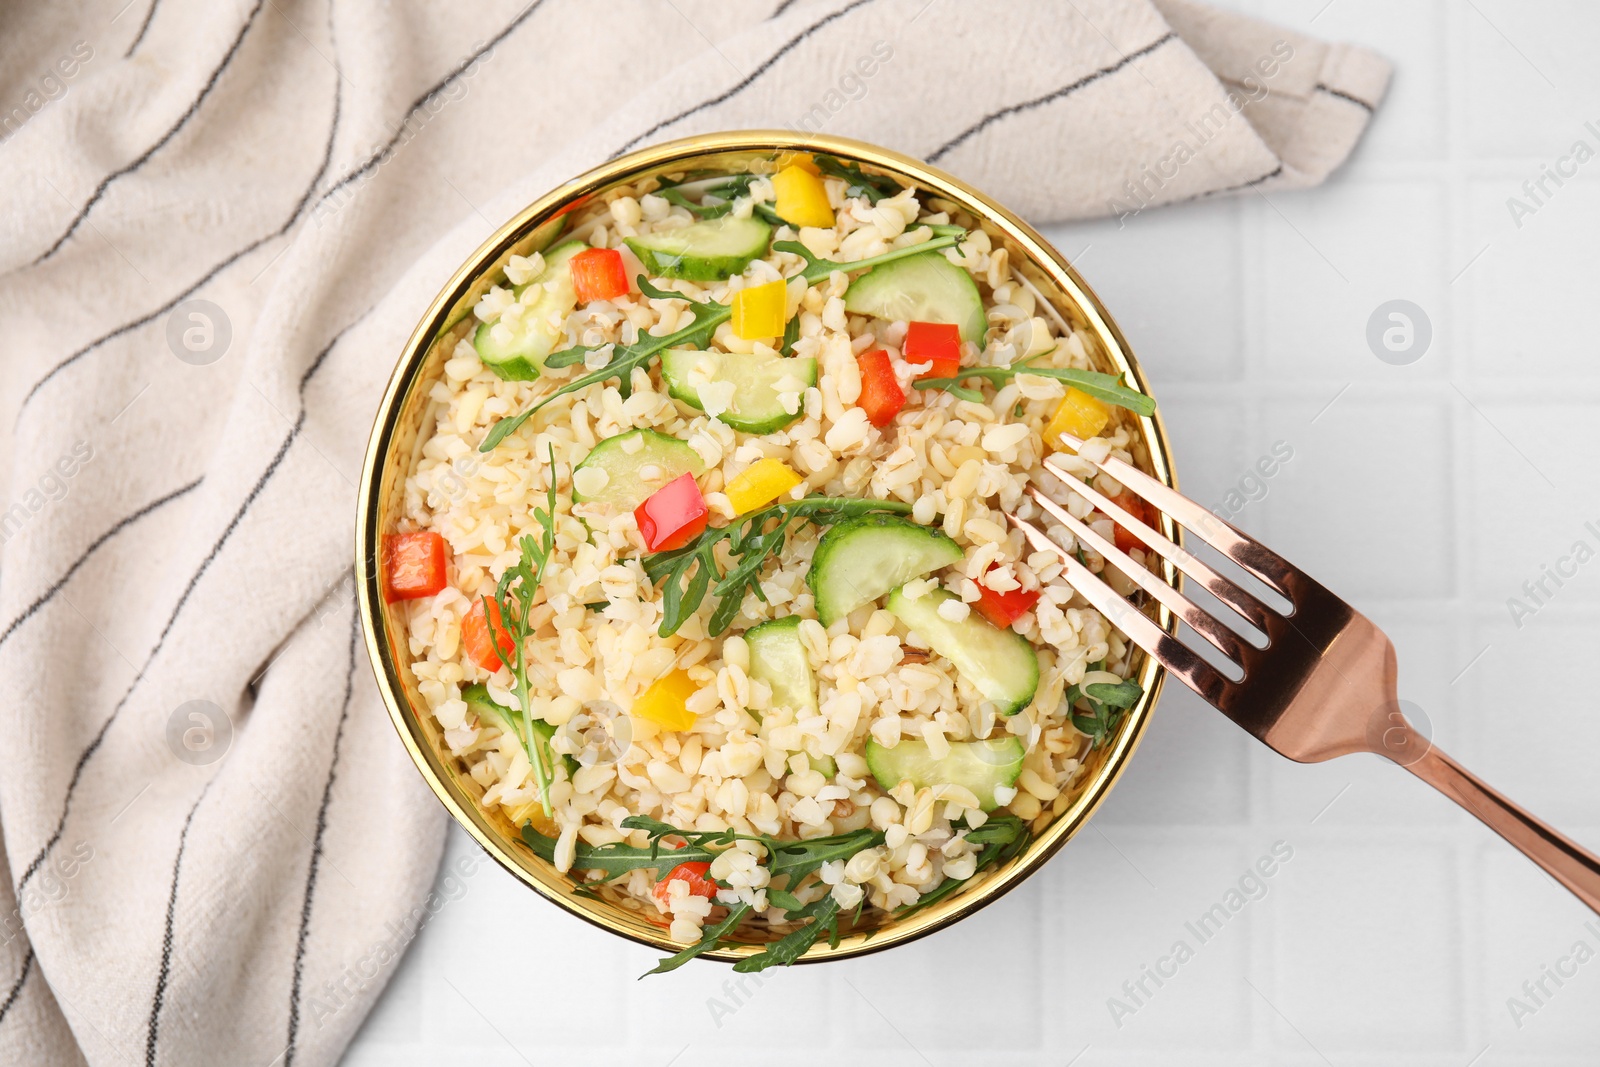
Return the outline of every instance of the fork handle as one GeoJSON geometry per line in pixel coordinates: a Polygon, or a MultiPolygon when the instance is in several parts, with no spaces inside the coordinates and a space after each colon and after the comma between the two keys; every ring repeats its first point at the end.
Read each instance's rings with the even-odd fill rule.
{"type": "Polygon", "coordinates": [[[1520,807],[1436,748],[1429,748],[1421,758],[1402,764],[1416,776],[1434,787],[1473,815],[1536,863],[1592,910],[1600,914],[1600,859],[1520,807]]]}

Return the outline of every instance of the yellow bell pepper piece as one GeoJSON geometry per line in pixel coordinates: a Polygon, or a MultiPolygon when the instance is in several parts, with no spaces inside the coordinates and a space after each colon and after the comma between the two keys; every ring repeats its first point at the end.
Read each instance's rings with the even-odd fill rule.
{"type": "Polygon", "coordinates": [[[773,458],[763,458],[744,470],[727,484],[725,492],[736,514],[742,515],[770,503],[791,490],[803,481],[802,477],[781,461],[773,458]]]}
{"type": "Polygon", "coordinates": [[[686,670],[676,669],[655,682],[633,703],[632,714],[653,722],[668,730],[683,731],[692,728],[697,716],[686,707],[688,699],[698,691],[699,685],[691,680],[686,670]]]}
{"type": "Polygon", "coordinates": [[[734,334],[746,341],[778,337],[784,333],[786,322],[786,284],[782,279],[740,290],[733,295],[731,323],[734,334]]]}
{"type": "Polygon", "coordinates": [[[1109,406],[1074,387],[1069,388],[1046,428],[1043,436],[1046,443],[1057,450],[1070,450],[1070,446],[1061,441],[1060,435],[1065,432],[1084,440],[1097,436],[1109,422],[1111,415],[1109,406]]]}
{"type": "Polygon", "coordinates": [[[800,166],[792,165],[779,170],[771,179],[776,196],[774,209],[781,218],[798,227],[832,227],[835,223],[834,212],[830,205],[822,178],[800,166]]]}
{"type": "Polygon", "coordinates": [[[777,163],[780,170],[789,166],[795,166],[811,174],[820,176],[821,172],[812,155],[804,152],[788,152],[780,154],[777,158],[777,163]]]}

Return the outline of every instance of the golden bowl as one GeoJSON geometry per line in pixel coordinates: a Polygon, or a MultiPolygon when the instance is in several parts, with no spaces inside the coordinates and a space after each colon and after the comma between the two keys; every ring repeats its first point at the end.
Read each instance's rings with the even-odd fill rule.
{"type": "MultiPolygon", "coordinates": [[[[653,176],[698,169],[738,172],[768,168],[787,151],[827,153],[921,190],[923,197],[946,202],[957,222],[982,228],[1068,324],[1088,330],[1097,341],[1093,355],[1100,369],[1126,374],[1133,387],[1148,393],[1148,383],[1113,320],[1059,251],[1004,207],[941,170],[886,149],[848,139],[766,130],[695,136],[636,151],[599,166],[546,194],[505,223],[461,266],[432,302],[406,344],[383,397],[365,454],[359,493],[355,567],[365,644],[390,717],[423,778],[455,819],[497,862],[545,898],[603,929],[672,954],[682,947],[619,893],[578,894],[573,881],[531,852],[507,817],[480,808],[481,787],[447,757],[435,722],[416,710],[425,707],[410,669],[404,633],[383,601],[378,566],[380,537],[396,528],[406,478],[417,463],[430,386],[440,378],[448,354],[435,341],[468,314],[479,296],[499,280],[509,256],[541,250],[563,230],[565,213],[602,198],[613,188],[653,176]]],[[[1135,751],[1166,674],[1156,661],[1140,654],[1134,665],[1145,696],[1127,714],[1113,740],[1088,758],[1088,768],[1071,790],[1033,820],[1031,843],[1009,863],[979,872],[957,893],[901,917],[869,911],[832,946],[821,940],[806,952],[801,962],[841,959],[901,944],[957,921],[1007,892],[1044,864],[1094,813],[1135,751]]],[[[1176,485],[1160,414],[1140,419],[1135,461],[1168,484],[1176,485]]],[[[709,952],[705,956],[731,962],[761,949],[755,941],[709,952]]],[[[1176,585],[1179,574],[1167,564],[1163,578],[1176,585]]],[[[1161,625],[1175,630],[1175,621],[1162,609],[1161,625]]],[[[1163,518],[1169,538],[1178,532],[1163,518]]]]}

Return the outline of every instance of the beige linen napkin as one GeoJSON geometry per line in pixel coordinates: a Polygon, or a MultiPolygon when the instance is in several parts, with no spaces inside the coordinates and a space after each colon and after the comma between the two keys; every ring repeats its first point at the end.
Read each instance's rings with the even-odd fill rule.
{"type": "Polygon", "coordinates": [[[1,764],[0,1061],[7,1064],[316,1065],[336,1061],[426,910],[447,819],[412,769],[381,708],[357,634],[349,579],[356,477],[374,406],[405,338],[436,289],[483,238],[517,208],[583,169],[639,145],[715,129],[777,127],[858,137],[936,162],[1038,222],[1116,213],[1221,193],[1315,185],[1351,151],[1384,92],[1388,65],[1365,50],[1321,42],[1183,0],[789,0],[767,3],[554,0],[392,4],[371,0],[69,0],[8,8],[0,38],[0,330],[8,362],[0,387],[10,485],[0,504],[0,672],[12,697],[0,707],[1,764]]]}

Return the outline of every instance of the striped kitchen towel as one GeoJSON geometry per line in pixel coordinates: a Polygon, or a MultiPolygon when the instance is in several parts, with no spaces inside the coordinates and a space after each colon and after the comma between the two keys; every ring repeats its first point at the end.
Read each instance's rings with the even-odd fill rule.
{"type": "MultiPolygon", "coordinates": [[[[1035,221],[1134,215],[1159,204],[1317,184],[1351,152],[1384,93],[1389,67],[1378,57],[1183,0],[789,0],[731,4],[721,0],[483,0],[473,5],[342,0],[67,0],[12,7],[0,48],[0,313],[10,369],[0,384],[9,490],[0,505],[0,674],[12,695],[0,708],[7,755],[0,763],[0,1064],[325,1065],[338,1059],[427,910],[447,821],[386,722],[357,632],[350,579],[355,480],[374,408],[407,334],[438,287],[492,229],[533,198],[593,164],[647,143],[717,129],[780,127],[873,140],[951,170],[1035,221]]],[[[528,922],[554,921],[554,909],[530,908],[528,922]]]]}

